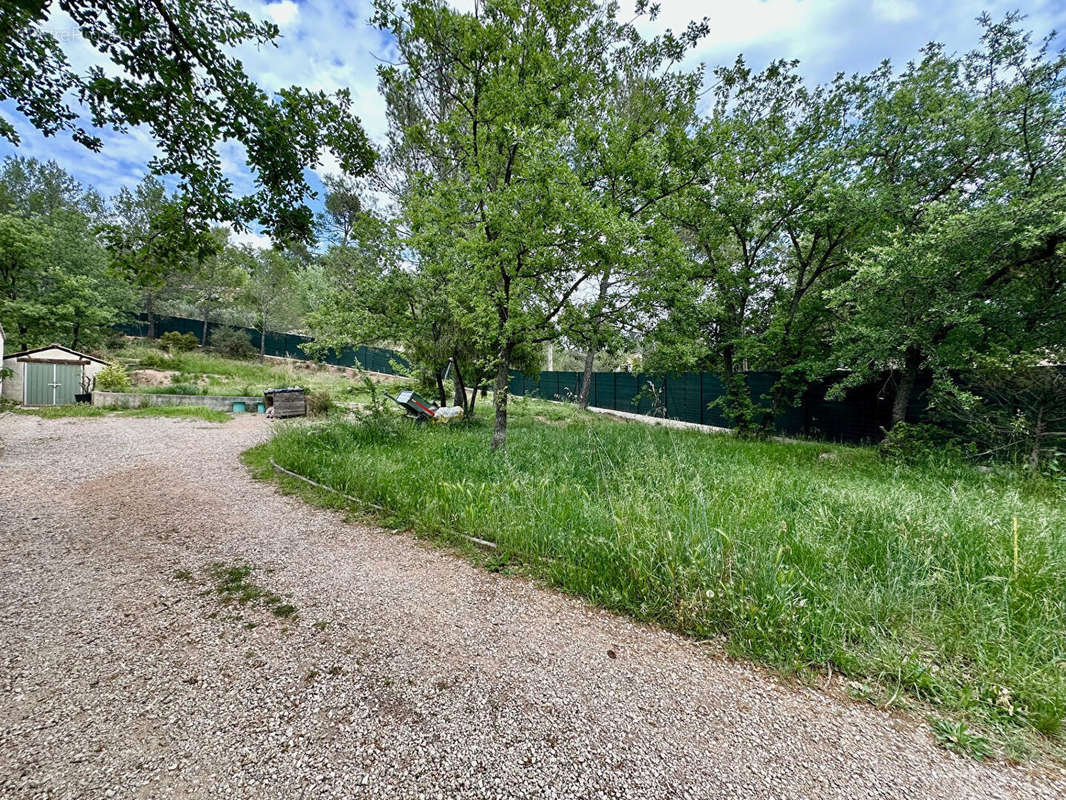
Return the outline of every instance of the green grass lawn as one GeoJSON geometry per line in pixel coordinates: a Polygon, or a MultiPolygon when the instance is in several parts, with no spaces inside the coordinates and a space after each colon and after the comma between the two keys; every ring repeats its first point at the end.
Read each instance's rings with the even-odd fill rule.
{"type": "Polygon", "coordinates": [[[1066,707],[1066,509],[1061,486],[949,462],[908,467],[884,462],[873,449],[808,443],[757,442],[606,420],[564,406],[516,401],[506,451],[490,454],[488,422],[452,427],[420,426],[398,419],[282,428],[273,440],[249,452],[248,462],[260,477],[271,475],[269,460],[385,510],[386,522],[448,539],[459,532],[494,541],[499,550],[488,562],[495,569],[519,569],[604,606],[700,637],[723,637],[730,651],[792,673],[848,676],[852,693],[891,707],[907,705],[936,717],[940,728],[957,719],[1017,758],[1038,750],[1062,757],[1060,730],[1066,707]]]}
{"type": "Polygon", "coordinates": [[[122,409],[79,404],[78,405],[52,406],[29,408],[15,408],[15,413],[34,415],[46,419],[71,418],[96,418],[108,416],[133,417],[152,417],[194,419],[223,424],[233,418],[228,413],[200,406],[166,406],[122,409]]]}
{"type": "Polygon", "coordinates": [[[322,364],[308,369],[296,369],[276,361],[245,360],[226,358],[204,350],[196,350],[172,355],[143,343],[134,343],[108,354],[108,358],[123,364],[130,371],[143,368],[175,372],[170,384],[162,386],[132,386],[130,392],[253,396],[262,394],[265,389],[300,385],[314,392],[328,392],[336,402],[364,402],[368,398],[361,380],[352,378],[322,364]]]}

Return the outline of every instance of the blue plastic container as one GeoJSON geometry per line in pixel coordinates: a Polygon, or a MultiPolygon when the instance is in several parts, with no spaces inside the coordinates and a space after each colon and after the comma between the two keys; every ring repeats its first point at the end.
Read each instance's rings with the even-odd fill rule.
{"type": "Polygon", "coordinates": [[[265,414],[266,410],[266,404],[263,402],[259,402],[257,405],[257,413],[261,414],[265,414]]]}
{"type": "Polygon", "coordinates": [[[246,405],[244,401],[234,401],[233,404],[233,409],[232,409],[234,413],[244,413],[246,410],[246,405]]]}

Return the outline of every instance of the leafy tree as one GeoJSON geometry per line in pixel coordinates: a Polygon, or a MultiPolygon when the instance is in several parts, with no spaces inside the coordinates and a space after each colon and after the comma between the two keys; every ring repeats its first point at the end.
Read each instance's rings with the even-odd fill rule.
{"type": "Polygon", "coordinates": [[[54,161],[42,162],[37,159],[9,156],[4,161],[0,173],[0,210],[28,217],[38,216],[46,217],[61,209],[75,210],[95,220],[103,212],[103,200],[95,190],[87,189],[54,161]]]}
{"type": "Polygon", "coordinates": [[[0,311],[16,347],[29,347],[56,341],[78,349],[95,346],[131,303],[128,285],[110,269],[109,260],[95,233],[101,203],[95,193],[87,191],[52,162],[44,163],[31,159],[8,158],[0,172],[0,311]]]}
{"type": "Polygon", "coordinates": [[[329,241],[342,247],[347,246],[364,218],[363,189],[362,185],[349,175],[328,176],[323,179],[327,191],[324,200],[324,212],[320,214],[318,224],[321,235],[329,241]]]}
{"type": "Polygon", "coordinates": [[[43,251],[47,240],[41,224],[37,221],[10,214],[0,215],[0,291],[3,297],[2,313],[9,339],[9,347],[25,348],[31,340],[31,327],[34,321],[40,317],[43,309],[30,298],[35,296],[35,279],[43,266],[43,251]]]}
{"type": "Polygon", "coordinates": [[[1023,462],[1034,475],[1066,454],[1066,368],[1037,363],[1020,357],[986,362],[967,375],[965,385],[952,391],[938,393],[934,402],[934,414],[939,421],[982,448],[978,455],[1023,462]]]}
{"type": "Polygon", "coordinates": [[[102,233],[116,269],[124,273],[140,295],[141,307],[146,317],[148,338],[155,338],[155,312],[159,300],[173,294],[189,281],[197,266],[216,252],[220,245],[218,239],[202,226],[189,224],[186,200],[169,194],[162,182],[153,176],[147,176],[133,190],[123,187],[113,199],[107,221],[102,227],[102,233]]]}
{"type": "Polygon", "coordinates": [[[832,269],[839,268],[850,229],[841,214],[840,185],[848,170],[844,150],[848,134],[845,124],[855,90],[841,78],[826,87],[807,88],[798,76],[795,62],[774,62],[761,73],[753,73],[740,58],[732,67],[715,69],[715,103],[710,118],[692,134],[693,146],[705,153],[706,168],[699,182],[680,193],[667,209],[689,249],[690,259],[684,267],[660,278],[670,312],[656,332],[657,352],[652,362],[667,368],[710,368],[721,376],[728,389],[723,408],[742,430],[758,428],[768,421],[752,403],[743,375],[749,361],[775,365],[794,360],[799,350],[795,322],[804,299],[832,269]]]}
{"type": "Polygon", "coordinates": [[[219,227],[212,230],[211,235],[215,242],[215,248],[199,260],[185,285],[185,292],[191,301],[200,311],[202,322],[201,344],[206,346],[208,342],[209,324],[212,314],[222,307],[233,306],[244,291],[250,274],[254,269],[255,255],[246,248],[237,247],[229,243],[229,230],[219,227]]]}
{"type": "Polygon", "coordinates": [[[262,250],[255,253],[247,252],[248,277],[240,302],[253,314],[253,327],[260,333],[259,350],[260,361],[264,358],[266,334],[287,309],[291,309],[295,299],[296,269],[295,259],[291,255],[273,250],[262,250]]]}
{"type": "MultiPolygon", "coordinates": [[[[67,134],[94,152],[103,144],[91,128],[147,126],[161,153],[149,165],[157,173],[181,176],[181,191],[188,199],[185,211],[197,220],[258,221],[279,240],[309,239],[314,217],[304,201],[311,195],[303,170],[316,164],[324,147],[334,151],[348,173],[360,174],[372,165],[374,154],[358,121],[351,113],[349,93],[341,92],[334,97],[292,86],[271,97],[252,82],[230,49],[246,42],[272,46],[280,33],[274,24],[257,22],[225,0],[18,0],[5,4],[0,26],[0,99],[12,99],[32,124],[47,136],[67,134]],[[91,67],[81,74],[72,67],[57,37],[45,28],[54,6],[70,16],[83,42],[106,56],[114,68],[91,67]],[[234,198],[216,146],[228,140],[242,144],[257,188],[248,198],[234,198]]],[[[0,119],[0,135],[17,145],[19,136],[11,123],[0,119]]]]}
{"type": "Polygon", "coordinates": [[[933,45],[897,79],[882,73],[863,115],[864,154],[868,167],[861,181],[882,215],[883,238],[859,257],[854,276],[832,293],[832,300],[843,319],[836,332],[838,361],[854,369],[850,382],[862,381],[880,370],[899,369],[892,423],[904,420],[921,371],[932,373],[944,389],[954,385],[953,371],[972,369],[985,356],[1030,354],[1036,360],[1064,340],[1064,304],[1066,300],[1066,223],[1061,212],[1063,205],[1066,56],[1049,54],[1049,39],[1034,49],[1013,15],[996,24],[984,16],[982,47],[962,57],[948,56],[933,45]]]}
{"type": "Polygon", "coordinates": [[[447,270],[437,267],[427,248],[420,252],[419,270],[411,270],[402,257],[402,242],[394,224],[373,213],[360,201],[361,210],[352,218],[346,244],[332,246],[319,262],[320,278],[325,287],[315,293],[308,320],[315,334],[317,352],[349,345],[374,344],[400,348],[419,380],[432,388],[442,406],[448,403],[445,376],[450,375],[454,389],[453,402],[463,407],[467,417],[473,413],[476,400],[476,389],[486,378],[492,354],[477,350],[477,338],[457,317],[446,293],[447,270]]]}
{"type": "Polygon", "coordinates": [[[685,132],[694,122],[696,99],[703,71],[678,72],[676,62],[707,30],[706,22],[693,25],[680,40],[670,36],[646,41],[631,35],[626,45],[615,49],[598,81],[604,89],[584,105],[574,133],[574,156],[583,182],[598,199],[612,225],[588,251],[593,273],[585,297],[578,296],[562,315],[562,329],[568,341],[586,350],[578,401],[583,408],[588,405],[595,355],[602,347],[617,348],[625,331],[637,331],[648,289],[656,289],[659,262],[675,263],[680,257],[672,225],[659,213],[661,204],[698,180],[708,154],[694,147],[685,132]]]}
{"type": "Polygon", "coordinates": [[[400,10],[384,0],[376,5],[375,21],[395,38],[402,66],[384,66],[379,72],[392,126],[390,157],[403,168],[400,193],[407,247],[415,254],[426,254],[446,275],[444,295],[464,329],[473,332],[478,350],[493,353],[495,423],[491,446],[499,449],[506,441],[509,372],[537,344],[557,338],[559,316],[598,267],[592,250],[613,236],[617,218],[584,181],[573,160],[575,134],[585,105],[598,94],[612,52],[639,36],[632,25],[618,23],[614,6],[601,7],[588,0],[564,5],[546,0],[489,0],[471,13],[458,13],[437,0],[408,0],[400,10]]]}

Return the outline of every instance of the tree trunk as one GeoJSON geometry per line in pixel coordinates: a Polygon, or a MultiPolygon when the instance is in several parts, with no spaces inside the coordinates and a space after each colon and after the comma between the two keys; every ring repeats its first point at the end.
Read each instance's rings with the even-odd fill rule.
{"type": "Polygon", "coordinates": [[[1038,412],[1037,418],[1033,434],[1033,441],[1031,450],[1029,456],[1029,466],[1031,471],[1035,476],[1039,471],[1041,458],[1042,442],[1045,432],[1045,426],[1043,414],[1043,407],[1038,412]]]}
{"type": "Polygon", "coordinates": [[[73,324],[71,349],[75,350],[79,347],[80,329],[80,321],[75,321],[73,324]]]}
{"type": "Polygon", "coordinates": [[[206,305],[203,309],[203,323],[201,341],[201,346],[207,346],[208,332],[209,310],[206,305]]]}
{"type": "Polygon", "coordinates": [[[595,348],[590,348],[587,352],[585,358],[583,375],[579,395],[579,404],[582,409],[587,409],[589,404],[589,399],[593,374],[594,361],[596,353],[595,348]]]}
{"type": "Polygon", "coordinates": [[[439,371],[435,371],[435,377],[438,391],[439,401],[439,405],[442,407],[447,405],[447,395],[443,380],[443,374],[439,371]]]}
{"type": "Polygon", "coordinates": [[[903,367],[893,404],[890,428],[905,420],[908,407],[918,375],[919,368],[921,363],[921,350],[916,346],[912,345],[907,348],[903,367]]]}
{"type": "Polygon", "coordinates": [[[469,402],[466,389],[458,364],[458,360],[454,356],[452,360],[453,370],[453,374],[454,404],[463,408],[464,414],[468,414],[471,410],[468,404],[469,402]]]}
{"type": "Polygon", "coordinates": [[[493,433],[491,443],[491,449],[495,451],[505,446],[507,431],[507,405],[508,399],[509,365],[510,347],[501,348],[494,386],[494,399],[495,417],[493,433]]]}
{"type": "Polygon", "coordinates": [[[155,338],[155,320],[153,312],[153,307],[154,293],[150,291],[146,293],[145,300],[147,323],[147,337],[150,341],[155,338]]]}
{"type": "Polygon", "coordinates": [[[611,273],[609,268],[604,270],[599,283],[596,310],[596,314],[592,319],[593,329],[585,359],[582,381],[579,393],[579,404],[582,409],[588,408],[595,355],[599,347],[599,334],[603,324],[601,314],[609,293],[611,273]]]}
{"type": "Polygon", "coordinates": [[[260,328],[260,338],[259,359],[262,363],[265,359],[265,333],[266,335],[265,320],[260,328]]]}

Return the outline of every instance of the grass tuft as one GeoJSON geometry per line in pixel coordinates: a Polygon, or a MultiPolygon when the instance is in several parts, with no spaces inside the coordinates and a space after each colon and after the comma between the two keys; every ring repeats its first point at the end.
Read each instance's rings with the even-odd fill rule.
{"type": "Polygon", "coordinates": [[[984,760],[991,752],[991,745],[987,738],[973,731],[963,722],[937,718],[932,721],[932,729],[937,742],[940,746],[957,753],[970,756],[978,760],[984,760]]]}
{"type": "Polygon", "coordinates": [[[194,419],[216,423],[225,423],[233,418],[229,413],[201,406],[158,406],[123,410],[118,412],[118,416],[142,418],[148,418],[152,417],[165,418],[194,419]]]}
{"type": "Polygon", "coordinates": [[[166,418],[195,419],[216,423],[224,423],[232,419],[231,414],[201,406],[153,406],[125,409],[79,404],[75,405],[51,406],[32,408],[16,408],[15,413],[33,415],[46,419],[75,418],[100,418],[110,416],[116,416],[140,418],[166,418]]]}
{"type": "Polygon", "coordinates": [[[214,583],[214,589],[224,603],[244,605],[255,603],[267,608],[276,616],[285,619],[297,616],[296,606],[285,602],[281,596],[264,588],[251,580],[253,569],[250,565],[215,563],[208,566],[207,574],[214,583]]]}
{"type": "Polygon", "coordinates": [[[114,410],[112,409],[84,404],[67,405],[35,407],[28,408],[20,407],[13,409],[14,413],[37,416],[46,419],[71,418],[94,418],[106,416],[114,410]]]}

